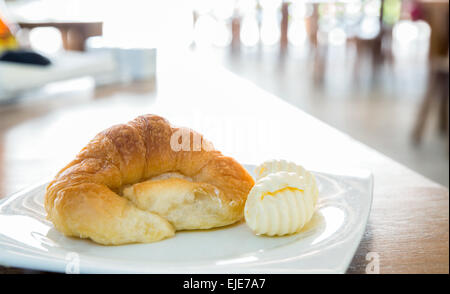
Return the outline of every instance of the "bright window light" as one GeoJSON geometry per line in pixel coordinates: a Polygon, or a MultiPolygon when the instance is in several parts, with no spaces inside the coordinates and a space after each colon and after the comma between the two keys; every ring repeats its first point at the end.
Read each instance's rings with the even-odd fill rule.
{"type": "Polygon", "coordinates": [[[259,41],[259,29],[257,21],[255,17],[253,16],[248,16],[244,17],[241,25],[240,38],[243,45],[248,46],[255,46],[259,41]]]}
{"type": "Polygon", "coordinates": [[[304,20],[302,19],[294,19],[292,23],[290,23],[288,30],[288,40],[291,44],[295,46],[299,46],[304,45],[306,40],[307,40],[307,34],[304,20]]]}
{"type": "Polygon", "coordinates": [[[278,17],[278,10],[274,10],[269,12],[269,11],[264,13],[262,18],[261,31],[261,40],[264,45],[273,45],[279,42],[280,38],[280,27],[278,17]]]}
{"type": "Polygon", "coordinates": [[[328,37],[328,41],[330,45],[339,46],[343,45],[346,43],[346,39],[347,37],[345,31],[341,28],[334,28],[329,32],[328,37]]]}
{"type": "Polygon", "coordinates": [[[30,44],[33,49],[50,55],[54,54],[63,49],[62,42],[61,34],[59,30],[53,27],[40,27],[32,29],[29,35],[30,40],[30,44]]]}

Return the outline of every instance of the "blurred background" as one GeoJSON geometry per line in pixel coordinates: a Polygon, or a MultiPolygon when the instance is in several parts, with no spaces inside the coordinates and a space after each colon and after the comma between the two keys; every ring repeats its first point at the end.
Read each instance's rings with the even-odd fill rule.
{"type": "MultiPolygon", "coordinates": [[[[203,62],[216,63],[321,120],[422,174],[448,187],[449,177],[448,54],[449,2],[441,0],[355,0],[342,1],[266,0],[119,1],[97,0],[0,0],[0,117],[17,104],[26,103],[75,88],[86,87],[95,88],[97,98],[111,92],[111,86],[120,88],[138,84],[138,91],[155,91],[156,61],[165,56],[183,56],[182,52],[195,52],[203,62]]],[[[10,122],[0,118],[0,134],[10,126],[10,122]]]]}

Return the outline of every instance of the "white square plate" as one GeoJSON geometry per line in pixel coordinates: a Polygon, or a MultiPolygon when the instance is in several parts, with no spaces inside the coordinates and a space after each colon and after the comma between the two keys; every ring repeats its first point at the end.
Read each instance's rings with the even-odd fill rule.
{"type": "MultiPolygon", "coordinates": [[[[319,186],[319,201],[318,208],[312,220],[300,233],[285,237],[266,237],[254,235],[244,222],[222,228],[212,230],[179,232],[173,237],[156,243],[115,246],[102,246],[87,240],[66,237],[59,233],[45,217],[43,203],[45,184],[38,185],[8,197],[0,202],[0,264],[31,269],[60,272],[103,273],[344,273],[349,265],[363,235],[372,203],[373,178],[369,171],[359,171],[327,173],[314,172],[319,186]]],[[[253,172],[254,166],[246,165],[247,170],[253,172]]]]}

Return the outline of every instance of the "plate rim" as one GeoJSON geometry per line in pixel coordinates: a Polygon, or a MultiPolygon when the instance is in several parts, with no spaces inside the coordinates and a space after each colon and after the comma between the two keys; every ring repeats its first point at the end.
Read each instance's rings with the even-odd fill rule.
{"type": "MultiPolygon", "coordinates": [[[[342,264],[334,269],[328,270],[323,269],[319,270],[299,270],[294,273],[311,273],[342,274],[346,272],[362,240],[368,224],[373,204],[374,180],[374,175],[369,169],[356,169],[334,170],[330,172],[325,172],[312,170],[313,173],[317,173],[334,176],[345,176],[349,177],[354,176],[353,171],[358,173],[365,173],[364,180],[367,180],[368,190],[368,203],[365,214],[363,215],[364,223],[359,226],[359,230],[355,233],[357,242],[350,242],[348,246],[352,248],[343,260],[342,264]],[[352,171],[349,175],[348,171],[352,171]]],[[[92,264],[92,261],[80,261],[80,265],[81,273],[147,273],[151,274],[162,273],[172,274],[189,273],[247,273],[252,274],[256,273],[261,274],[268,273],[264,271],[260,271],[253,267],[247,269],[228,267],[215,268],[207,266],[196,270],[182,271],[171,269],[167,270],[146,268],[143,272],[130,269],[130,264],[125,268],[111,268],[102,264],[92,264]]],[[[25,257],[19,254],[18,251],[0,250],[0,265],[8,267],[17,267],[27,269],[42,271],[64,273],[66,268],[67,262],[62,259],[53,259],[49,261],[49,258],[38,256],[25,257]]],[[[45,179],[37,182],[14,193],[0,200],[0,208],[8,203],[13,201],[17,198],[23,196],[32,191],[48,184],[49,180],[45,179]]],[[[255,166],[246,164],[245,166],[255,166]]],[[[328,249],[328,253],[333,250],[328,249]]],[[[289,270],[290,274],[294,270],[289,270]]],[[[29,218],[34,216],[27,215],[29,218]]],[[[275,273],[273,270],[269,272],[275,273]]]]}

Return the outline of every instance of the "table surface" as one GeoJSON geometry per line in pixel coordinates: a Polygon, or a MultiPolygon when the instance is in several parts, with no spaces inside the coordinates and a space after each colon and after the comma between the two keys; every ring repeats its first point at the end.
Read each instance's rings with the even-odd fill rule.
{"type": "MultiPolygon", "coordinates": [[[[375,182],[373,206],[368,224],[362,240],[347,273],[365,273],[368,262],[366,258],[369,251],[379,254],[380,273],[449,273],[449,194],[448,190],[292,106],[211,62],[205,62],[207,58],[188,53],[170,58],[158,57],[158,71],[156,80],[126,85],[118,85],[95,89],[89,80],[84,79],[47,87],[41,96],[36,95],[21,102],[0,106],[0,198],[5,197],[38,181],[50,179],[63,166],[97,133],[113,124],[125,122],[142,113],[152,113],[162,115],[175,124],[188,126],[199,131],[212,141],[219,150],[243,163],[256,164],[271,158],[281,158],[294,161],[314,170],[351,169],[369,169],[374,175],[375,182]]],[[[0,273],[28,272],[24,269],[0,268],[0,273]]]]}

